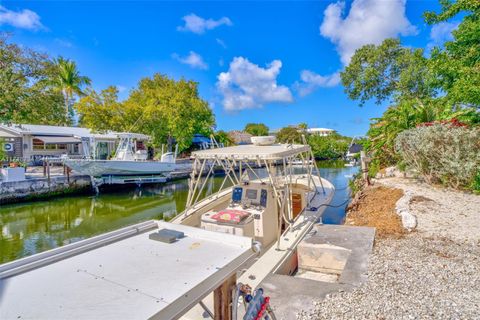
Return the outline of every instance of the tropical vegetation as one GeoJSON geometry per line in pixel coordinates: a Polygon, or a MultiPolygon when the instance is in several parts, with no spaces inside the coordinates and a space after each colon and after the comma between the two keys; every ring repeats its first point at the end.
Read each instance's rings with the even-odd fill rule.
{"type": "Polygon", "coordinates": [[[88,77],[80,75],[80,73],[75,62],[71,60],[59,57],[53,60],[53,71],[51,76],[46,79],[47,84],[53,88],[53,89],[61,92],[64,98],[65,112],[65,118],[70,119],[73,115],[73,111],[72,107],[74,102],[74,95],[80,97],[84,95],[83,87],[91,85],[91,81],[88,77]]]}
{"type": "Polygon", "coordinates": [[[421,126],[401,132],[397,137],[395,143],[395,148],[403,162],[409,167],[415,169],[428,183],[441,183],[450,187],[456,188],[473,186],[476,177],[480,167],[480,130],[466,126],[457,121],[451,121],[449,122],[441,122],[427,123],[421,126]]]}
{"type": "Polygon", "coordinates": [[[269,131],[269,129],[265,124],[261,123],[247,123],[245,126],[244,131],[252,135],[253,136],[264,136],[268,135],[269,131]]]}
{"type": "Polygon", "coordinates": [[[181,150],[187,149],[191,144],[194,134],[203,134],[209,137],[213,132],[215,121],[214,115],[207,102],[199,97],[198,88],[198,83],[183,79],[177,81],[161,74],[156,74],[151,77],[147,77],[140,80],[136,88],[132,89],[128,98],[124,101],[119,101],[117,87],[110,87],[98,93],[92,89],[74,105],[80,117],[80,124],[98,131],[112,130],[119,131],[119,130],[142,133],[150,135],[155,146],[175,140],[181,150]]]}
{"type": "Polygon", "coordinates": [[[63,98],[61,93],[51,88],[48,84],[47,80],[54,76],[55,70],[53,61],[45,55],[9,42],[7,35],[0,34],[0,122],[5,123],[13,122],[20,123],[45,124],[57,125],[66,123],[70,121],[63,111],[63,98]]]}
{"type": "MultiPolygon", "coordinates": [[[[365,146],[372,156],[372,176],[379,168],[403,163],[415,167],[405,151],[396,145],[397,137],[402,136],[400,145],[405,146],[405,131],[414,132],[433,129],[414,129],[422,124],[438,121],[451,121],[461,123],[475,131],[479,131],[480,116],[479,112],[480,104],[480,2],[464,0],[453,1],[441,0],[442,9],[441,13],[427,12],[424,17],[427,23],[434,24],[446,21],[452,18],[461,18],[458,28],[453,31],[453,39],[442,46],[433,48],[430,53],[422,49],[402,46],[398,39],[387,39],[379,45],[366,45],[356,51],[349,64],[341,74],[341,79],[347,95],[361,105],[372,100],[379,104],[386,103],[390,105],[381,117],[372,119],[365,146]]],[[[453,175],[446,175],[440,179],[431,179],[451,185],[448,181],[453,175]]],[[[453,138],[438,131],[432,133],[449,139],[453,138]]],[[[428,149],[432,158],[437,157],[433,149],[428,149]]],[[[448,125],[445,130],[455,130],[448,125]]],[[[457,185],[466,185],[464,181],[457,185]]],[[[469,172],[473,175],[474,170],[469,172]]]]}

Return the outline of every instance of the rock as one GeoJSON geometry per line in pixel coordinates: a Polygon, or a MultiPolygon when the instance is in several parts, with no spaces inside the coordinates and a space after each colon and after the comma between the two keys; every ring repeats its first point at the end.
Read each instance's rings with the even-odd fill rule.
{"type": "Polygon", "coordinates": [[[401,216],[402,223],[403,227],[409,231],[411,231],[416,228],[417,225],[417,221],[416,216],[411,213],[409,206],[412,199],[413,195],[410,191],[405,191],[404,196],[399,199],[396,204],[396,213],[401,216]]]}

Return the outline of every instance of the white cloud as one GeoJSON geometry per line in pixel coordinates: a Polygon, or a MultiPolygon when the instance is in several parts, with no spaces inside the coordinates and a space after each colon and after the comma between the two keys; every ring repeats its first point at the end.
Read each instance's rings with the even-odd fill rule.
{"type": "Polygon", "coordinates": [[[448,41],[453,39],[452,31],[453,31],[458,28],[459,23],[458,22],[452,23],[454,22],[443,22],[433,26],[430,33],[430,42],[428,45],[429,49],[435,46],[442,46],[444,42],[448,41]]]}
{"type": "Polygon", "coordinates": [[[301,73],[301,82],[295,83],[295,88],[301,96],[305,96],[311,93],[318,88],[325,87],[332,87],[337,86],[340,82],[340,76],[339,72],[334,73],[330,75],[323,76],[309,70],[303,70],[301,73]]]}
{"type": "Polygon", "coordinates": [[[74,46],[72,42],[68,40],[60,38],[56,38],[55,37],[54,42],[60,46],[68,48],[72,48],[74,46]]]}
{"type": "Polygon", "coordinates": [[[183,31],[187,31],[192,32],[198,34],[203,34],[206,30],[211,30],[223,25],[229,26],[233,25],[231,21],[228,17],[223,17],[217,20],[209,19],[205,19],[193,13],[187,15],[182,18],[186,24],[183,26],[178,26],[176,30],[183,31]]]}
{"type": "Polygon", "coordinates": [[[277,78],[283,63],[279,60],[274,60],[264,68],[252,63],[248,59],[241,57],[235,57],[230,64],[228,71],[220,73],[217,78],[217,87],[223,96],[223,105],[225,110],[231,111],[262,107],[264,103],[281,102],[293,102],[292,95],[288,87],[277,84],[277,78]]]}
{"type": "Polygon", "coordinates": [[[345,2],[342,1],[329,5],[324,12],[324,19],[320,27],[320,33],[334,43],[344,65],[348,64],[356,49],[368,44],[380,44],[384,39],[401,35],[409,35],[418,33],[416,27],[411,24],[407,18],[405,12],[406,0],[354,0],[346,17],[343,17],[345,9],[345,2]]]}
{"type": "Polygon", "coordinates": [[[208,64],[204,62],[202,56],[198,54],[193,51],[190,51],[188,55],[183,57],[175,53],[171,56],[178,61],[183,64],[186,64],[193,68],[204,70],[208,70],[208,64]]]}
{"type": "Polygon", "coordinates": [[[216,42],[225,49],[227,48],[226,44],[225,43],[222,39],[216,38],[216,42]]]}
{"type": "Polygon", "coordinates": [[[127,87],[126,87],[122,85],[116,85],[116,87],[119,93],[123,93],[123,92],[127,91],[127,87]]]}
{"type": "Polygon", "coordinates": [[[37,30],[45,28],[40,21],[40,16],[35,12],[27,9],[16,11],[10,10],[0,5],[0,25],[10,25],[14,27],[19,28],[31,30],[37,30]]]}

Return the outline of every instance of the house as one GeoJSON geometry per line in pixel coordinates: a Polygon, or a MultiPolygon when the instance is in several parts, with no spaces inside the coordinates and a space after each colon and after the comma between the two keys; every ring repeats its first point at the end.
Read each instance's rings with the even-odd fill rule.
{"type": "Polygon", "coordinates": [[[235,144],[239,145],[246,144],[251,144],[251,139],[252,135],[246,132],[237,130],[233,130],[233,131],[228,132],[228,134],[235,144]]]}
{"type": "MultiPolygon", "coordinates": [[[[58,157],[62,155],[66,155],[79,158],[92,157],[98,159],[107,159],[115,150],[122,133],[112,131],[104,133],[95,133],[90,129],[78,127],[53,126],[41,125],[19,124],[0,124],[0,139],[3,140],[3,147],[8,156],[23,159],[27,161],[35,161],[45,157],[58,157]]],[[[137,143],[139,148],[144,148],[143,142],[150,138],[145,135],[138,135],[137,143]]]]}
{"type": "Polygon", "coordinates": [[[335,133],[335,130],[326,128],[309,128],[306,130],[308,134],[322,136],[327,136],[332,134],[335,133]]]}

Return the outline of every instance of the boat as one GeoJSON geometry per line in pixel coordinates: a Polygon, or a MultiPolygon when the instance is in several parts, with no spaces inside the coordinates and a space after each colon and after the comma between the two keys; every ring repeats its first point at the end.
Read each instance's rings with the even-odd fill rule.
{"type": "Polygon", "coordinates": [[[89,319],[101,316],[106,319],[131,318],[172,319],[204,319],[206,314],[216,319],[232,319],[245,312],[243,319],[257,319],[265,309],[269,312],[267,297],[262,297],[262,281],[273,274],[293,275],[297,269],[297,246],[321,219],[322,214],[331,201],[335,191],[333,184],[321,177],[314,161],[310,146],[291,144],[267,144],[263,140],[260,145],[243,145],[197,151],[192,154],[194,161],[185,210],[167,223],[163,221],[149,221],[84,240],[5,264],[0,266],[0,287],[5,288],[5,299],[0,299],[0,318],[76,318],[89,319]],[[208,195],[205,191],[217,165],[226,171],[219,192],[208,195]],[[246,301],[248,294],[241,288],[251,288],[252,300],[246,301]],[[301,159],[304,166],[300,169],[292,164],[301,159]],[[243,312],[242,301],[249,304],[243,312]],[[55,281],[60,275],[66,281],[55,281]]]}
{"type": "Polygon", "coordinates": [[[332,183],[321,177],[309,145],[285,144],[266,144],[263,138],[259,144],[243,145],[197,151],[192,154],[194,163],[189,185],[189,191],[185,210],[174,218],[171,222],[207,230],[250,237],[261,247],[261,256],[244,274],[240,279],[242,283],[249,284],[253,289],[269,274],[284,268],[291,257],[296,246],[317,222],[332,199],[335,189],[332,183]],[[223,168],[226,174],[218,192],[202,198],[209,177],[213,174],[212,169],[205,170],[207,164],[212,163],[223,168]],[[263,167],[263,177],[252,166],[252,162],[263,167]],[[297,163],[303,164],[300,171],[297,163]]]}
{"type": "Polygon", "coordinates": [[[66,166],[81,174],[88,175],[93,177],[112,176],[130,176],[153,175],[166,176],[176,169],[176,153],[170,152],[162,154],[160,161],[151,161],[147,160],[147,154],[146,150],[136,150],[135,144],[136,138],[136,134],[126,134],[120,136],[120,141],[114,156],[111,160],[83,159],[70,159],[66,158],[64,161],[66,166]]]}

